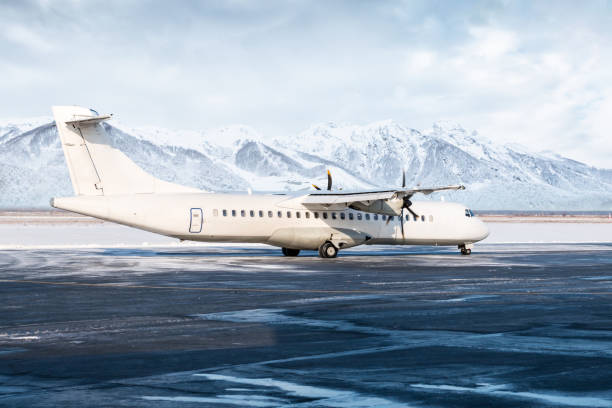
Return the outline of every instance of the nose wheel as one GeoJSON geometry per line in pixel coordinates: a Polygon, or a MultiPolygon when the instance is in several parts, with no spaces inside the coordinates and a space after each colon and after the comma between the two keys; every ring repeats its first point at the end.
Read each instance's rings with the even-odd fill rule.
{"type": "Polygon", "coordinates": [[[471,253],[471,247],[474,245],[472,244],[462,244],[464,245],[459,245],[458,248],[459,248],[462,255],[470,255],[471,253]]]}
{"type": "Polygon", "coordinates": [[[337,257],[338,251],[338,249],[330,242],[324,242],[319,248],[319,256],[322,258],[333,258],[337,257]]]}

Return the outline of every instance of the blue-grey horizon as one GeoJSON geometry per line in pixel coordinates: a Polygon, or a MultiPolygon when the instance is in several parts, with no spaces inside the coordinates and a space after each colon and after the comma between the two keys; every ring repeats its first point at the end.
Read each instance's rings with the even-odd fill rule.
{"type": "Polygon", "coordinates": [[[360,124],[388,119],[422,130],[439,120],[450,120],[500,143],[521,143],[535,150],[553,150],[568,157],[601,167],[612,168],[612,46],[612,1],[423,1],[188,1],[177,2],[100,0],[82,1],[2,1],[0,9],[0,117],[28,117],[50,114],[50,105],[73,104],[96,107],[100,111],[117,113],[125,123],[183,129],[202,129],[239,123],[249,125],[266,135],[296,134],[314,123],[332,121],[360,124]]]}

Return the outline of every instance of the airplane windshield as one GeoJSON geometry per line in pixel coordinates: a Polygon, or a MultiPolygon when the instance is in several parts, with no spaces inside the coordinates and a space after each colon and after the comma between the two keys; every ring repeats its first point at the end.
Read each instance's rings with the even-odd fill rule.
{"type": "Polygon", "coordinates": [[[465,216],[468,217],[473,217],[475,216],[471,209],[465,209],[465,216]]]}

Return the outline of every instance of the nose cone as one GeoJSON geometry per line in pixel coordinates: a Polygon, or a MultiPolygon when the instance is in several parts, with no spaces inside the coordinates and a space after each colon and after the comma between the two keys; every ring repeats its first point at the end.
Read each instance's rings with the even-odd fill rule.
{"type": "Polygon", "coordinates": [[[477,236],[476,241],[480,241],[483,240],[489,236],[489,230],[486,224],[480,220],[478,220],[477,227],[477,236]]]}

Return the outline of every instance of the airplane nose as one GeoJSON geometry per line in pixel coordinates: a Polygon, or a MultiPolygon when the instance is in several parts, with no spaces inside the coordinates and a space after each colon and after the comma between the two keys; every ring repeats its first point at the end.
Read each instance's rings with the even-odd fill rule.
{"type": "Polygon", "coordinates": [[[480,235],[479,240],[483,240],[488,237],[490,232],[486,224],[483,222],[479,220],[480,226],[479,224],[479,229],[480,235]]]}

